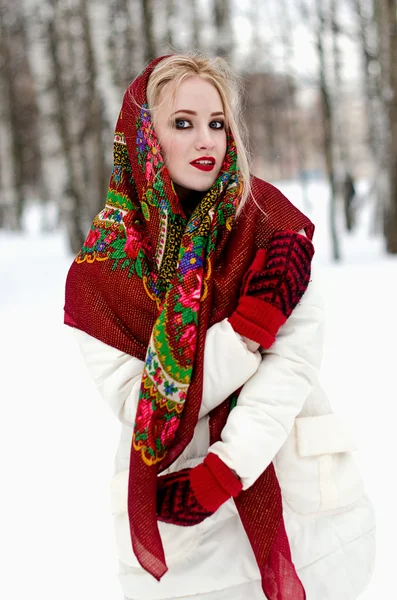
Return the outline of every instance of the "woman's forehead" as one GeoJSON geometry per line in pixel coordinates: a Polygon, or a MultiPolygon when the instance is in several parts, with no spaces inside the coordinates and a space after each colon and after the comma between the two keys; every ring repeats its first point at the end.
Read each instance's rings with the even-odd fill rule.
{"type": "Polygon", "coordinates": [[[173,112],[187,110],[191,110],[195,112],[223,112],[223,107],[222,100],[218,91],[215,86],[211,83],[198,76],[194,76],[183,80],[175,90],[172,90],[172,84],[164,87],[160,96],[160,103],[159,110],[162,106],[169,112],[173,112]]]}

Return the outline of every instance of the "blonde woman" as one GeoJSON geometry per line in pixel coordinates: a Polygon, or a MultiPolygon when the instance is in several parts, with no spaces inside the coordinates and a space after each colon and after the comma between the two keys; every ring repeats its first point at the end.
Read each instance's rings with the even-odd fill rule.
{"type": "Polygon", "coordinates": [[[280,489],[272,460],[285,441],[302,406],[316,384],[321,354],[323,312],[315,281],[311,281],[313,224],[273,186],[250,175],[239,117],[238,85],[224,60],[178,55],[156,58],[126,90],[114,137],[114,166],[105,208],[94,220],[86,241],[68,273],[64,322],[74,327],[90,372],[122,426],[112,486],[112,506],[120,562],[119,575],[125,599],[268,600],[303,600],[308,585],[311,600],[329,599],[313,586],[310,573],[303,580],[295,567],[284,519],[280,489]]]}

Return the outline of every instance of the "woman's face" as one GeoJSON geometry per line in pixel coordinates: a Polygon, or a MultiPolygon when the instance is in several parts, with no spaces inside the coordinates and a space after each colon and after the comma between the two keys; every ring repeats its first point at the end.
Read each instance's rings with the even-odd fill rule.
{"type": "Polygon", "coordinates": [[[178,193],[187,193],[191,191],[207,191],[215,181],[221,169],[227,146],[224,111],[219,93],[213,85],[197,76],[194,76],[182,82],[177,92],[174,101],[167,91],[167,86],[162,90],[159,100],[160,105],[155,116],[155,129],[171,179],[176,186],[178,193]]]}

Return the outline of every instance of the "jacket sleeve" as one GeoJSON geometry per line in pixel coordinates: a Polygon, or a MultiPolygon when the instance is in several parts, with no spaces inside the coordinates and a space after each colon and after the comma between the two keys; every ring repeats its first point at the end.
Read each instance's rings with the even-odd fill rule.
{"type": "MultiPolygon", "coordinates": [[[[74,329],[79,345],[89,372],[102,396],[120,421],[127,426],[134,426],[144,362],[102,342],[80,330],[74,329]]],[[[207,332],[204,356],[204,370],[203,395],[199,418],[203,417],[222,402],[232,393],[243,385],[256,371],[261,361],[261,356],[259,352],[251,352],[240,336],[236,334],[227,319],[211,326],[207,332]]]]}
{"type": "Polygon", "coordinates": [[[236,407],[232,410],[222,432],[221,439],[210,447],[210,451],[218,455],[240,477],[244,489],[249,488],[264,471],[273,459],[292,429],[294,422],[311,390],[317,381],[322,356],[324,308],[316,279],[312,274],[312,279],[301,301],[287,321],[280,329],[275,342],[268,351],[264,351],[261,363],[257,371],[242,388],[236,407]]]}

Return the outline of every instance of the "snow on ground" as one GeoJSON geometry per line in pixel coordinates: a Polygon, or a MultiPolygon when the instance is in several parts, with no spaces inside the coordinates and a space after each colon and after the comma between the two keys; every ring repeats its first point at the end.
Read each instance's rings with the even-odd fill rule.
{"type": "MultiPolygon", "coordinates": [[[[117,562],[109,503],[109,486],[120,427],[87,376],[70,330],[63,325],[63,299],[65,276],[72,260],[63,233],[42,235],[38,231],[38,213],[32,209],[29,214],[27,231],[23,236],[0,231],[0,308],[3,417],[0,422],[2,488],[0,522],[3,565],[0,583],[0,596],[9,600],[36,598],[43,600],[115,600],[122,597],[117,577],[117,562]]],[[[378,552],[376,569],[370,586],[361,600],[377,600],[390,595],[394,580],[393,545],[397,522],[391,479],[395,470],[393,444],[397,412],[395,385],[397,322],[394,312],[397,275],[397,259],[383,255],[381,240],[369,237],[371,213],[369,204],[364,206],[357,234],[343,237],[344,262],[335,266],[330,260],[329,239],[327,227],[327,193],[322,183],[310,185],[310,214],[317,226],[315,241],[317,270],[323,286],[327,317],[325,346],[321,378],[336,411],[343,416],[353,433],[359,448],[358,459],[368,493],[375,505],[378,527],[378,552]]],[[[299,187],[294,184],[280,184],[281,189],[299,206],[303,206],[299,187]]]]}

